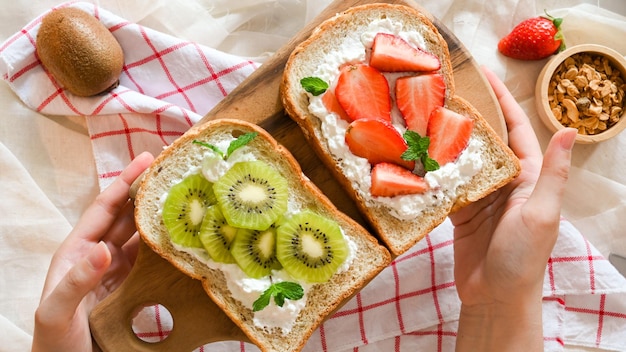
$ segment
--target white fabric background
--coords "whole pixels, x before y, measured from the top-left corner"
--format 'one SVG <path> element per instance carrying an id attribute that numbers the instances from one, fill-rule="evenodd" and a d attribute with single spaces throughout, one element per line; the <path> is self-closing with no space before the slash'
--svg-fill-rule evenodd
<path id="1" fill-rule="evenodd" d="M 4 82 L 0 90 L 0 351 L 23 351 L 29 349 L 33 325 L 33 313 L 36 308 L 50 257 L 85 208 L 99 192 L 93 157 L 84 119 L 79 117 L 50 117 L 33 112 L 20 101 Z M 502 78 L 532 119 L 543 146 L 547 145 L 549 134 L 539 121 L 535 111 L 533 94 L 535 79 L 544 61 L 529 63 L 506 59 L 496 53 L 496 42 L 521 20 L 542 13 L 545 8 L 553 15 L 566 15 L 564 27 L 569 45 L 590 41 L 608 45 L 626 55 L 624 18 L 602 11 L 598 6 L 626 16 L 626 4 L 623 0 L 601 1 L 558 0 L 440 0 L 436 1 L 418 1 L 457 35 L 474 56 L 477 62 L 488 66 Z M 261 62 L 266 59 L 326 5 L 330 0 L 257 0 L 129 1 L 101 0 L 98 5 L 127 19 L 169 34 Z M 605 255 L 612 251 L 626 254 L 625 218 L 622 214 L 626 211 L 626 169 L 620 151 L 626 150 L 626 134 L 599 146 L 575 146 L 573 167 L 563 214 Z M 61 1 L 14 1 L 2 3 L 3 10 L 0 14 L 0 43 L 38 15 Z M 584 28 L 589 16 L 604 23 L 602 27 Z"/>

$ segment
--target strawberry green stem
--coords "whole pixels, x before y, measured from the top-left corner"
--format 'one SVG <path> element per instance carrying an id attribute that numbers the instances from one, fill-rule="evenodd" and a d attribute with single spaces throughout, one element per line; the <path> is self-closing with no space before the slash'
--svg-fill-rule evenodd
<path id="1" fill-rule="evenodd" d="M 547 10 L 544 9 L 545 16 L 543 17 L 548 19 L 552 22 L 555 27 L 557 31 L 554 37 L 555 42 L 556 41 L 561 41 L 560 48 L 556 51 L 559 52 L 565 50 L 566 46 L 565 42 L 564 38 L 565 39 L 560 27 L 563 21 L 563 18 L 556 18 L 547 13 Z"/>

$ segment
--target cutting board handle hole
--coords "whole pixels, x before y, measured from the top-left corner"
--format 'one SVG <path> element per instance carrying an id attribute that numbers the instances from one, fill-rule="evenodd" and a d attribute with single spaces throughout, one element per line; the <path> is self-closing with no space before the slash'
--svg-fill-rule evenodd
<path id="1" fill-rule="evenodd" d="M 163 305 L 156 303 L 149 303 L 137 307 L 133 316 L 131 324 L 133 332 L 137 338 L 148 343 L 158 343 L 164 341 L 170 334 L 174 326 L 174 322 L 170 311 Z"/>

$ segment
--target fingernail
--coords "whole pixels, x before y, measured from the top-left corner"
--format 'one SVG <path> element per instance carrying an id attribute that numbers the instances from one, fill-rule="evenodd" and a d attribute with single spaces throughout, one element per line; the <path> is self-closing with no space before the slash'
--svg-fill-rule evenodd
<path id="1" fill-rule="evenodd" d="M 561 140 L 561 147 L 566 150 L 572 150 L 573 146 L 574 146 L 575 140 L 577 134 L 577 130 L 573 128 L 567 128 L 568 132 L 563 134 Z"/>
<path id="2" fill-rule="evenodd" d="M 87 257 L 87 260 L 94 270 L 99 270 L 103 268 L 108 264 L 109 258 L 109 253 L 108 248 L 105 243 L 101 241 L 92 248 Z"/>

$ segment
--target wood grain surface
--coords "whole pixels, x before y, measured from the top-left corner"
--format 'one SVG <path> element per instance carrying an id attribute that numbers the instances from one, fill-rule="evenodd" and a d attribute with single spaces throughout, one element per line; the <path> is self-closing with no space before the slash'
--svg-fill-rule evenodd
<path id="1" fill-rule="evenodd" d="M 142 241 L 134 268 L 121 286 L 93 310 L 89 317 L 93 338 L 104 351 L 190 351 L 206 343 L 224 340 L 247 341 L 246 337 L 228 317 L 212 301 L 205 293 L 200 283 L 183 274 L 148 248 Z M 336 0 L 204 117 L 199 123 L 218 118 L 238 118 L 258 124 L 272 134 L 275 139 L 289 149 L 300 164 L 304 173 L 331 199 L 339 209 L 367 227 L 367 225 L 346 193 L 332 177 L 307 144 L 299 128 L 285 113 L 280 101 L 279 88 L 283 68 L 294 47 L 308 37 L 313 29 L 324 20 L 352 6 L 383 1 L 361 0 Z M 437 27 L 448 43 L 453 65 L 456 93 L 474 105 L 506 142 L 506 127 L 496 98 L 476 63 L 468 52 L 451 32 L 414 2 L 409 0 L 383 2 L 404 4 L 422 10 Z M 148 343 L 137 338 L 132 330 L 132 319 L 141 307 L 158 303 L 168 309 L 173 319 L 173 329 L 164 341 L 157 343 Z"/>

